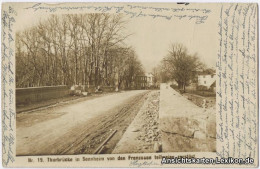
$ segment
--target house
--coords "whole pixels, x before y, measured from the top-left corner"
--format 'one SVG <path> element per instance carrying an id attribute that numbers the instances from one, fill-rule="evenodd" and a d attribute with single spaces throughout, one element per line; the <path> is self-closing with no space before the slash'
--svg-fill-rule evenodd
<path id="1" fill-rule="evenodd" d="M 138 89 L 146 89 L 147 87 L 147 76 L 136 76 L 135 79 L 135 88 Z"/>
<path id="2" fill-rule="evenodd" d="M 210 89 L 210 88 L 212 85 L 216 80 L 216 73 L 214 72 L 210 73 L 206 72 L 202 72 L 198 74 L 198 86 L 204 86 L 208 89 Z"/>
<path id="3" fill-rule="evenodd" d="M 145 75 L 147 78 L 147 87 L 150 87 L 154 86 L 154 75 L 153 77 L 152 73 L 146 73 Z"/>

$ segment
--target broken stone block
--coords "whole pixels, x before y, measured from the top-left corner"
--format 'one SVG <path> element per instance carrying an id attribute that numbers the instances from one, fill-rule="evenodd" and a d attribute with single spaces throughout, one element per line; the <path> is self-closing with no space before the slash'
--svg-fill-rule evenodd
<path id="1" fill-rule="evenodd" d="M 194 138 L 201 139 L 206 139 L 206 133 L 199 131 L 195 131 L 194 134 Z"/>
<path id="2" fill-rule="evenodd" d="M 137 129 L 133 129 L 132 132 L 139 132 L 141 130 Z"/>
<path id="3" fill-rule="evenodd" d="M 150 130 L 149 129 L 148 134 L 153 134 L 153 132 L 154 131 Z"/>
<path id="4" fill-rule="evenodd" d="M 192 137 L 194 133 L 194 131 L 199 129 L 199 123 L 197 120 L 193 119 L 189 119 L 186 117 L 180 117 L 176 118 L 172 117 L 167 117 L 169 118 L 161 118 L 160 121 L 160 127 L 162 131 L 174 134 L 179 134 L 183 136 Z"/>
<path id="5" fill-rule="evenodd" d="M 88 96 L 88 92 L 82 92 L 83 97 L 84 96 Z"/>
<path id="6" fill-rule="evenodd" d="M 154 151 L 157 152 L 161 152 L 162 150 L 162 145 L 157 142 L 155 142 L 154 147 Z"/>
<path id="7" fill-rule="evenodd" d="M 82 91 L 81 93 L 81 90 L 75 90 L 75 95 L 79 95 L 77 96 L 81 95 Z"/>

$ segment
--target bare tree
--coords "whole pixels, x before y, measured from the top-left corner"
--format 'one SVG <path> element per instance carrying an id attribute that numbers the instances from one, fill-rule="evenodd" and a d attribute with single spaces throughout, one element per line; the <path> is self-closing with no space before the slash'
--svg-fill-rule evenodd
<path id="1" fill-rule="evenodd" d="M 185 90 L 186 86 L 187 86 L 191 83 L 197 72 L 203 65 L 199 60 L 196 54 L 192 55 L 188 54 L 187 49 L 186 47 L 181 44 L 173 44 L 167 56 L 163 59 L 164 65 L 164 66 L 171 75 L 170 78 L 174 80 L 178 83 L 178 87 L 181 89 Z"/>
<path id="2" fill-rule="evenodd" d="M 62 84 L 64 85 L 83 84 L 88 86 L 92 85 L 96 86 L 103 85 L 107 85 L 119 87 L 129 87 L 137 73 L 141 73 L 142 66 L 133 49 L 125 44 L 124 41 L 130 35 L 124 32 L 126 22 L 122 15 L 101 14 L 78 14 L 52 15 L 45 20 L 40 21 L 37 25 L 16 34 L 16 59 L 19 63 L 16 70 L 17 74 L 16 83 L 18 87 L 45 86 L 58 85 Z"/>

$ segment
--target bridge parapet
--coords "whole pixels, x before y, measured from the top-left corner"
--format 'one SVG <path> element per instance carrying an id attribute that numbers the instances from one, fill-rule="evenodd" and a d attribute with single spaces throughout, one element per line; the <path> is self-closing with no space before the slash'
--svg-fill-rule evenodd
<path id="1" fill-rule="evenodd" d="M 196 105 L 190 101 L 166 84 L 161 84 L 160 91 L 160 98 L 159 121 L 159 127 L 162 133 L 162 151 L 165 152 L 212 152 L 216 151 L 216 113 L 215 109 L 204 109 Z"/>
<path id="2" fill-rule="evenodd" d="M 56 98 L 60 98 L 69 95 L 69 86 L 63 85 L 59 86 L 48 86 L 38 87 L 20 88 L 16 88 L 16 103 L 17 105 L 22 104 L 29 104 L 31 103 L 43 101 Z"/>

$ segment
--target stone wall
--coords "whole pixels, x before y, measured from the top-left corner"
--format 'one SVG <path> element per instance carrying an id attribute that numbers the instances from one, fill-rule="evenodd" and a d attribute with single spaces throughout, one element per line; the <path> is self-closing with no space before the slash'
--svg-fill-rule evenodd
<path id="1" fill-rule="evenodd" d="M 16 104 L 19 105 L 27 105 L 29 104 L 47 100 L 52 99 L 61 98 L 65 96 L 67 96 L 71 94 L 71 91 L 69 86 L 61 85 L 63 86 L 51 86 L 37 87 L 21 88 L 17 88 L 16 91 Z M 115 91 L 115 88 L 114 87 L 106 86 L 102 86 L 100 87 L 103 92 L 111 92 Z M 95 93 L 95 86 L 92 85 L 88 87 L 86 85 L 85 87 L 85 91 L 91 93 Z M 83 88 L 77 89 L 80 90 L 84 91 Z"/>
<path id="2" fill-rule="evenodd" d="M 197 106 L 179 93 L 166 84 L 161 84 L 160 91 L 160 98 L 159 121 L 159 128 L 162 134 L 162 152 L 216 152 L 216 110 L 212 108 L 210 109 L 204 109 Z"/>
<path id="3" fill-rule="evenodd" d="M 28 104 L 36 102 L 57 98 L 60 98 L 69 95 L 69 90 L 70 90 L 68 86 L 47 86 L 43 87 L 37 87 L 21 88 L 17 88 L 16 91 L 16 103 L 17 105 L 22 104 Z"/>
<path id="4" fill-rule="evenodd" d="M 105 92 L 111 92 L 115 91 L 115 87 L 105 86 L 101 86 L 101 89 Z"/>
<path id="5" fill-rule="evenodd" d="M 184 95 L 187 99 L 191 101 L 198 106 L 203 108 L 205 105 L 205 108 L 209 108 L 214 106 L 215 107 L 216 102 L 216 98 L 214 97 L 203 97 L 198 95 L 187 93 L 183 94 L 183 97 Z M 204 102 L 205 99 L 205 104 Z"/>

